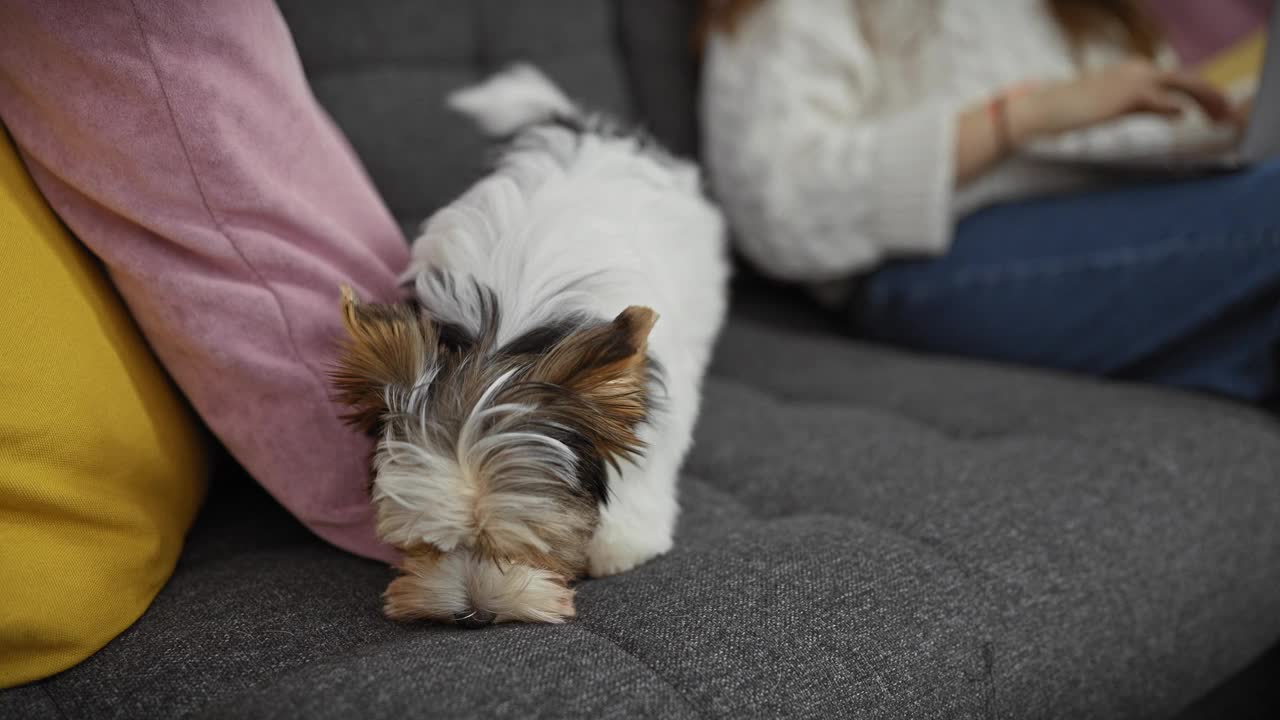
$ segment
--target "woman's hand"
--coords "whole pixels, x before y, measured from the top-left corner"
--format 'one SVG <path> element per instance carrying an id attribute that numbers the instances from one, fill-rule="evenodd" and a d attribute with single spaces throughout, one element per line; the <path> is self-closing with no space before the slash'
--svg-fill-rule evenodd
<path id="1" fill-rule="evenodd" d="M 1207 81 L 1184 71 L 1162 69 L 1145 60 L 1132 60 L 1090 73 L 1073 80 L 1045 85 L 1009 100 L 1011 133 L 1019 140 L 1039 135 L 1060 133 L 1101 124 L 1127 115 L 1145 113 L 1176 117 L 1185 111 L 1189 100 L 1200 106 L 1212 121 L 1222 123 L 1237 122 L 1237 110 L 1226 96 Z"/>
<path id="2" fill-rule="evenodd" d="M 1256 93 L 1241 101 L 1236 104 L 1236 121 L 1242 130 L 1246 128 L 1252 115 L 1256 96 Z"/>
<path id="3" fill-rule="evenodd" d="M 958 115 L 955 144 L 955 178 L 958 186 L 981 174 L 1020 145 L 1038 136 L 1053 135 L 1105 123 L 1128 115 L 1145 113 L 1174 117 L 1184 113 L 1189 102 L 1199 105 L 1213 122 L 1244 124 L 1240 109 L 1212 84 L 1190 73 L 1163 69 L 1145 60 L 1126 61 L 1067 81 L 1030 86 L 1031 90 L 1009 91 L 992 102 L 972 106 Z"/>

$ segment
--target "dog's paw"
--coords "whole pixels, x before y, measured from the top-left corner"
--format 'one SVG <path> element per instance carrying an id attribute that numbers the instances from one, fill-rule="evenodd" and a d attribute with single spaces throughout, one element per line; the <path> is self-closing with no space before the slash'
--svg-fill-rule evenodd
<path id="1" fill-rule="evenodd" d="M 593 538 L 588 553 L 588 574 L 592 577 L 604 577 L 628 571 L 671 549 L 673 540 L 668 536 L 646 535 L 638 533 L 625 533 L 602 526 Z"/>

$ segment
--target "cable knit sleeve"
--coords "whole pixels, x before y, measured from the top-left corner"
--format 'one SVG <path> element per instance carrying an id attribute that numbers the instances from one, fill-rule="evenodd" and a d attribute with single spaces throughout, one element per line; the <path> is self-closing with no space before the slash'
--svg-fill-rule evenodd
<path id="1" fill-rule="evenodd" d="M 744 255 L 766 274 L 786 280 L 818 282 L 845 277 L 889 257 L 941 253 L 948 244 L 952 228 L 954 110 L 925 99 L 901 112 L 879 113 L 872 106 L 873 87 L 880 81 L 848 0 L 771 0 L 745 21 L 733 35 L 715 35 L 708 49 L 703 95 L 704 148 L 715 193 L 725 207 Z"/>

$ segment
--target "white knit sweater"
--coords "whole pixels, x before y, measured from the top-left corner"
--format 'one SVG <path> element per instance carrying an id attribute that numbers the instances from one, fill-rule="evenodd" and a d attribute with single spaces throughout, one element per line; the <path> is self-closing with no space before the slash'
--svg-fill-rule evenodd
<path id="1" fill-rule="evenodd" d="M 1015 83 L 1067 78 L 1082 68 L 1113 60 L 1120 54 L 1115 48 L 1091 47 L 1079 63 L 1042 0 L 768 0 L 729 37 L 718 33 L 709 44 L 704 71 L 702 116 L 705 154 L 714 191 L 724 205 L 744 254 L 765 273 L 784 279 L 818 283 L 847 277 L 892 257 L 942 253 L 947 249 L 956 218 L 990 202 L 1079 188 L 1101 180 L 1079 168 L 1014 157 L 962 188 L 955 188 L 953 135 L 958 112 Z"/>

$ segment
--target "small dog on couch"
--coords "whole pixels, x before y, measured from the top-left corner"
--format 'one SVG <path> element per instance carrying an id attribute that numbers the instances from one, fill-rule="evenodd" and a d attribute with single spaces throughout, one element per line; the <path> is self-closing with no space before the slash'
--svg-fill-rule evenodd
<path id="1" fill-rule="evenodd" d="M 698 168 L 665 152 L 644 135 L 622 132 L 602 117 L 584 113 L 534 67 L 518 64 L 475 86 L 453 93 L 447 102 L 492 136 L 508 138 L 493 172 L 425 222 L 404 281 L 413 285 L 415 300 L 393 305 L 362 303 L 345 288 L 341 306 L 349 336 L 333 378 L 339 399 L 350 408 L 348 421 L 377 437 L 372 486 L 380 536 L 405 554 L 402 571 L 385 593 L 385 613 L 394 619 L 427 619 L 474 627 L 510 621 L 557 623 L 575 616 L 573 580 L 624 572 L 670 549 L 677 512 L 676 474 L 691 441 L 705 368 L 726 308 L 728 266 L 723 218 L 703 195 Z"/>

